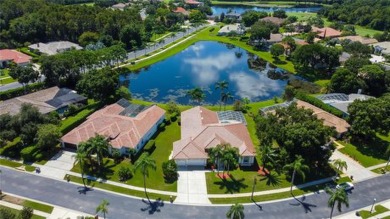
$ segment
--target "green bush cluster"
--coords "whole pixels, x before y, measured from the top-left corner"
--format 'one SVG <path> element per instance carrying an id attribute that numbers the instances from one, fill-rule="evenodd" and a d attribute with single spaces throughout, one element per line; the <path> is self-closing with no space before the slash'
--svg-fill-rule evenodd
<path id="1" fill-rule="evenodd" d="M 330 113 L 338 117 L 343 117 L 343 112 L 329 105 L 324 103 L 320 100 L 316 98 L 305 94 L 301 92 L 297 92 L 296 96 L 295 96 L 296 98 L 309 103 L 315 106 L 320 108 L 325 111 Z"/>
<path id="2" fill-rule="evenodd" d="M 36 84 L 32 84 L 25 88 L 22 87 L 0 92 L 0 100 L 5 100 L 9 99 L 23 95 L 30 93 L 35 92 L 44 88 L 45 87 L 44 83 L 34 83 Z"/>
<path id="3" fill-rule="evenodd" d="M 38 158 L 43 159 L 43 155 L 40 152 L 38 148 L 34 146 L 30 146 L 21 150 L 20 154 L 23 161 L 28 162 L 32 162 L 39 159 L 35 159 Z"/>
<path id="4" fill-rule="evenodd" d="M 155 140 L 149 140 L 145 146 L 144 149 L 146 151 L 152 150 L 155 146 Z"/>

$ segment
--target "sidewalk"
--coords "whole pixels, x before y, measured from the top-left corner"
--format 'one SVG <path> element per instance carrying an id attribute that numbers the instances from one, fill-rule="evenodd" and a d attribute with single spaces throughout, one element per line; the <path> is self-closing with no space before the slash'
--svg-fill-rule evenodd
<path id="1" fill-rule="evenodd" d="M 43 202 L 36 200 L 20 196 L 10 193 L 3 192 L 3 195 L 4 194 L 22 199 L 27 200 L 34 201 L 32 202 L 40 203 L 51 206 L 53 207 L 53 211 L 50 213 L 48 213 L 40 211 L 34 209 L 33 214 L 36 215 L 49 219 L 65 219 L 69 218 L 74 219 L 78 218 L 80 216 L 88 217 L 92 217 L 95 215 L 92 215 L 78 211 L 73 210 L 65 208 L 48 203 Z M 19 210 L 23 209 L 23 206 L 4 201 L 0 200 L 0 205 L 3 206 Z"/>
<path id="2" fill-rule="evenodd" d="M 340 215 L 333 217 L 335 219 L 361 219 L 361 217 L 356 215 L 356 212 L 358 212 L 362 210 L 370 211 L 370 210 L 372 206 L 371 205 L 360 209 L 353 211 Z M 383 218 L 390 215 L 390 211 L 388 211 L 381 214 L 376 215 L 372 217 L 370 217 L 370 219 Z M 390 209 L 390 199 L 385 201 L 374 204 L 377 205 L 381 205 L 389 209 Z"/>

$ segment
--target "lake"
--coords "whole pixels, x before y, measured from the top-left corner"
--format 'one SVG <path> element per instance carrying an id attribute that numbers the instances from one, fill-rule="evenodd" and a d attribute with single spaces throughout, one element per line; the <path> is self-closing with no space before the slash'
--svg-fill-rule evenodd
<path id="1" fill-rule="evenodd" d="M 252 101 L 259 101 L 273 98 L 275 96 L 281 96 L 287 83 L 287 79 L 280 79 L 279 75 L 285 75 L 286 72 L 278 68 L 271 68 L 269 64 L 261 59 L 248 53 L 244 50 L 229 44 L 207 41 L 202 41 L 194 44 L 179 53 L 139 71 L 120 76 L 122 83 L 128 83 L 128 86 L 134 98 L 157 102 L 167 102 L 174 99 L 177 103 L 186 104 L 191 103 L 187 95 L 187 91 L 196 87 L 201 87 L 204 91 L 206 95 L 204 103 L 209 104 L 218 104 L 220 97 L 220 91 L 215 89 L 215 83 L 224 80 L 229 83 L 229 92 L 237 99 L 248 98 Z M 233 103 L 233 99 L 229 103 Z"/>
<path id="2" fill-rule="evenodd" d="M 220 15 L 222 12 L 226 14 L 230 12 L 237 13 L 241 14 L 248 10 L 262 11 L 270 13 L 277 10 L 283 10 L 287 12 L 317 12 L 322 8 L 318 6 L 316 7 L 265 7 L 245 6 L 225 5 L 219 5 L 217 6 L 212 6 L 211 8 L 214 16 L 215 15 Z"/>

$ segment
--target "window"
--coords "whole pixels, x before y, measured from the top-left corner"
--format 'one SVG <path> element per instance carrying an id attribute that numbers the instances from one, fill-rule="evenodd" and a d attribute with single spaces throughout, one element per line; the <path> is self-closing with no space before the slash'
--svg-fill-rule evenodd
<path id="1" fill-rule="evenodd" d="M 243 157 L 243 163 L 249 163 L 249 157 Z"/>

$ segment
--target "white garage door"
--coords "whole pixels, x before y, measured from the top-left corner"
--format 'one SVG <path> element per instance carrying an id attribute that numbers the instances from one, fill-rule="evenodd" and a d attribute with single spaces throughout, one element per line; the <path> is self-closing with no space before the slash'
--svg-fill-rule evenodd
<path id="1" fill-rule="evenodd" d="M 180 166 L 186 166 L 186 160 L 175 160 L 177 165 Z"/>
<path id="2" fill-rule="evenodd" d="M 205 166 L 206 162 L 204 159 L 190 159 L 192 160 L 187 160 L 187 166 Z"/>

